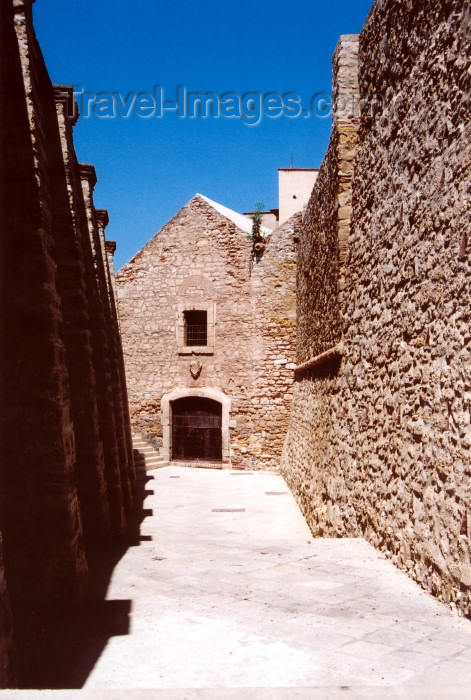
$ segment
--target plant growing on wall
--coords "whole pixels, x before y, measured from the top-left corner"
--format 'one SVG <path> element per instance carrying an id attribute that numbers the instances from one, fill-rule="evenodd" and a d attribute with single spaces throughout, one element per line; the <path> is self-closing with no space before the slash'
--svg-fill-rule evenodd
<path id="1" fill-rule="evenodd" d="M 254 256 L 260 256 L 266 248 L 266 240 L 264 235 L 262 232 L 262 225 L 264 206 L 264 202 L 258 202 L 253 213 L 249 216 L 252 220 L 252 232 L 248 237 L 252 242 L 252 251 Z"/>
<path id="2" fill-rule="evenodd" d="M 258 202 L 255 207 L 254 212 L 249 216 L 252 220 L 252 232 L 248 237 L 254 244 L 258 242 L 264 242 L 264 237 L 261 230 L 261 226 L 263 217 L 264 203 L 262 202 Z"/>

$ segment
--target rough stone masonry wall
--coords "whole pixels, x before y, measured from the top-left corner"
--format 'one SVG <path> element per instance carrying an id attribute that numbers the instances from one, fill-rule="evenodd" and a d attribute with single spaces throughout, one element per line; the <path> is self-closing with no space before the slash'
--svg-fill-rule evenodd
<path id="1" fill-rule="evenodd" d="M 352 202 L 352 182 L 357 140 L 358 119 L 356 115 L 358 90 L 358 37 L 345 34 L 339 41 L 333 57 L 334 84 L 333 89 L 334 113 L 333 128 L 328 150 L 321 166 L 317 180 L 302 222 L 302 235 L 300 247 L 300 262 L 297 269 L 297 313 L 298 333 L 297 356 L 298 362 L 302 363 L 328 350 L 341 340 L 343 292 L 345 283 L 345 264 L 348 247 Z"/>
<path id="2" fill-rule="evenodd" d="M 361 92 L 366 98 L 360 126 L 353 190 L 353 215 L 342 297 L 323 325 L 316 322 L 321 343 L 326 345 L 343 338 L 345 355 L 341 363 L 330 362 L 297 377 L 292 417 L 282 467 L 316 535 L 364 536 L 429 591 L 469 615 L 471 578 L 470 539 L 471 358 L 470 353 L 470 219 L 469 4 L 457 0 L 376 2 L 360 36 L 359 77 Z M 332 178 L 333 192 L 321 170 L 306 220 L 299 257 L 299 276 L 311 271 L 311 285 L 300 289 L 299 307 L 313 320 L 326 313 L 319 288 L 325 282 L 333 288 L 335 269 L 330 262 L 313 273 L 313 256 L 323 262 L 328 244 L 335 253 L 335 223 L 326 215 L 319 188 L 326 187 L 327 206 L 334 201 L 339 185 Z M 307 359 L 312 341 L 307 326 L 300 326 L 299 360 Z M 384 97 L 384 112 L 373 117 L 373 94 Z M 336 155 L 332 143 L 322 170 Z M 325 217 L 325 229 L 315 225 L 318 217 Z M 335 315 L 342 312 L 341 333 Z M 335 333 L 328 327 L 333 315 Z"/>
<path id="3" fill-rule="evenodd" d="M 293 369 L 296 359 L 296 261 L 301 213 L 294 215 L 271 234 L 262 258 L 252 266 L 251 279 L 251 298 L 256 330 L 263 353 L 258 375 L 250 392 L 252 399 L 251 410 L 254 415 L 253 423 L 257 431 L 260 442 L 260 464 L 264 469 L 279 470 L 282 451 L 289 424 L 289 417 L 294 386 Z"/>
<path id="4" fill-rule="evenodd" d="M 108 295 L 96 273 L 79 171 L 70 136 L 71 124 L 64 110 L 65 102 L 53 89 L 33 30 L 31 0 L 9 0 L 1 4 L 1 114 L 1 148 L 0 317 L 0 404 L 2 408 L 0 427 L 0 522 L 3 568 L 0 577 L 0 646 L 4 660 L 0 666 L 0 686 L 13 687 L 16 683 L 33 687 L 47 647 L 43 644 L 54 618 L 60 618 L 84 600 L 87 588 L 89 552 L 110 535 L 110 503 L 97 408 L 100 396 L 96 383 L 96 335 L 112 340 L 113 329 L 104 316 L 94 318 L 91 301 Z M 110 404 L 103 406 L 108 415 L 115 408 Z"/>
<path id="5" fill-rule="evenodd" d="M 160 447 L 162 443 L 161 399 L 164 394 L 183 388 L 216 388 L 231 398 L 230 446 L 232 467 L 278 469 L 284 435 L 286 431 L 293 379 L 295 320 L 295 300 L 294 219 L 273 234 L 262 257 L 252 260 L 252 245 L 246 234 L 199 196 L 195 196 L 117 275 L 120 318 L 133 426 Z M 214 302 L 216 311 L 214 355 L 179 355 L 176 333 L 178 304 Z M 200 376 L 192 377 L 191 364 L 197 361 L 202 365 Z"/>

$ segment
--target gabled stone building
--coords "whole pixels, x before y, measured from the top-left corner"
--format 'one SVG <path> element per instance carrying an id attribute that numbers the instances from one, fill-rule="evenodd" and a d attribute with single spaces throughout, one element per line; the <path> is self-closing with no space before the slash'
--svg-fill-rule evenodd
<path id="1" fill-rule="evenodd" d="M 144 247 L 117 275 L 118 300 L 133 429 L 154 443 L 166 460 L 243 468 L 277 468 L 287 427 L 288 412 L 292 395 L 296 324 L 295 298 L 296 234 L 301 215 L 296 215 L 275 231 L 263 228 L 264 241 L 256 253 L 251 239 L 252 221 L 200 195 L 196 195 Z"/>

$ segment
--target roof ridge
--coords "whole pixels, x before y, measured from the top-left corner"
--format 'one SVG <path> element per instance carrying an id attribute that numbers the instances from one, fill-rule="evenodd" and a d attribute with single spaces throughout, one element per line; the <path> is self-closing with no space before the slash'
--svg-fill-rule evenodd
<path id="1" fill-rule="evenodd" d="M 220 214 L 232 221 L 236 226 L 247 234 L 251 234 L 252 230 L 252 222 L 245 216 L 199 193 L 196 193 L 195 197 L 199 197 L 202 199 Z M 268 235 L 272 233 L 272 229 L 265 227 L 261 227 L 261 230 L 264 235 Z"/>

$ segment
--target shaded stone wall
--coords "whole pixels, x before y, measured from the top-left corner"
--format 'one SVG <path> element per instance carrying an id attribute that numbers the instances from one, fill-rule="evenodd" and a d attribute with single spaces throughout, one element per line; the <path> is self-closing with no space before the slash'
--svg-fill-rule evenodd
<path id="1" fill-rule="evenodd" d="M 298 216 L 272 234 L 263 256 L 252 259 L 252 245 L 246 233 L 197 195 L 116 275 L 120 317 L 133 426 L 158 446 L 162 447 L 161 397 L 178 389 L 214 388 L 230 397 L 230 455 L 225 456 L 235 468 L 278 468 L 284 435 L 286 431 L 293 379 L 295 323 L 295 254 L 294 231 Z M 190 348 L 183 352 L 178 340 L 178 326 L 181 321 L 183 308 L 203 308 L 215 316 L 213 353 L 209 347 L 192 354 Z M 198 376 L 191 373 L 198 361 L 202 366 Z"/>
<path id="2" fill-rule="evenodd" d="M 66 347 L 69 376 L 72 415 L 74 428 L 79 496 L 86 512 L 83 522 L 85 539 L 91 542 L 98 536 L 108 534 L 110 530 L 110 519 L 104 474 L 104 455 L 99 429 L 96 376 L 91 338 L 90 292 L 95 293 L 94 289 L 87 288 L 87 277 L 86 266 L 92 264 L 90 242 L 87 233 L 83 200 L 80 196 L 80 182 L 76 180 L 77 167 L 72 139 L 72 119 L 67 115 L 74 100 L 72 91 L 56 87 L 55 95 L 62 149 L 62 156 L 65 166 L 65 178 L 60 176 L 56 178 L 58 185 L 62 184 L 63 194 L 68 194 L 68 203 L 64 202 L 60 208 L 62 218 L 60 231 L 62 235 L 56 243 L 57 272 L 58 276 L 57 282 L 62 301 L 62 313 L 64 320 L 64 342 Z"/>
<path id="3" fill-rule="evenodd" d="M 84 601 L 87 589 L 89 551 L 122 529 L 110 522 L 111 496 L 108 484 L 99 408 L 108 416 L 115 411 L 114 403 L 103 401 L 99 385 L 99 338 L 103 339 L 103 361 L 107 360 L 105 342 L 118 344 L 115 326 L 95 312 L 95 299 L 109 297 L 105 280 L 96 276 L 79 170 L 72 144 L 72 125 L 67 94 L 52 87 L 33 29 L 31 1 L 10 0 L 1 4 L 1 143 L 0 328 L 0 374 L 1 436 L 0 473 L 1 499 L 0 524 L 3 549 L 3 573 L 0 583 L 1 644 L 5 662 L 0 668 L 0 686 L 22 683 L 38 662 L 38 642 L 46 634 L 50 620 Z M 126 472 L 126 498 L 121 494 L 121 520 L 125 523 L 124 501 L 130 507 L 131 464 L 121 459 L 117 468 Z M 7 660 L 16 647 L 16 672 Z M 129 424 L 122 427 L 130 439 Z"/>
<path id="4" fill-rule="evenodd" d="M 315 535 L 364 536 L 429 591 L 469 614 L 471 576 L 470 557 L 470 349 L 469 176 L 470 166 L 469 59 L 469 5 L 456 1 L 376 2 L 360 35 L 358 74 L 363 101 L 351 193 L 353 207 L 344 245 L 345 263 L 342 267 L 342 205 L 337 199 L 344 180 L 331 164 L 338 162 L 341 148 L 335 131 L 310 202 L 301 237 L 298 272 L 300 321 L 298 342 L 300 363 L 342 340 L 344 356 L 297 374 L 292 415 L 282 466 Z M 384 111 L 375 112 L 383 100 Z"/>
<path id="5" fill-rule="evenodd" d="M 108 273 L 105 269 L 106 258 L 104 248 L 103 228 L 104 224 L 102 211 L 97 217 L 93 202 L 93 191 L 97 180 L 94 166 L 80 164 L 79 169 L 93 259 L 93 269 L 96 289 L 95 298 L 97 318 L 96 332 L 98 348 L 96 354 L 100 361 L 99 378 L 100 383 L 98 395 L 102 420 L 102 435 L 104 446 L 107 484 L 110 501 L 110 514 L 115 533 L 120 534 L 126 530 L 125 510 L 131 507 L 131 482 L 128 465 L 127 439 L 123 422 L 122 397 L 122 390 L 116 353 L 118 341 L 114 336 L 117 331 L 110 305 L 110 295 L 108 285 Z"/>
<path id="6" fill-rule="evenodd" d="M 14 656 L 13 635 L 10 603 L 4 574 L 3 557 L 3 547 L 0 537 L 0 687 L 4 688 L 16 683 L 16 674 L 14 668 Z"/>

